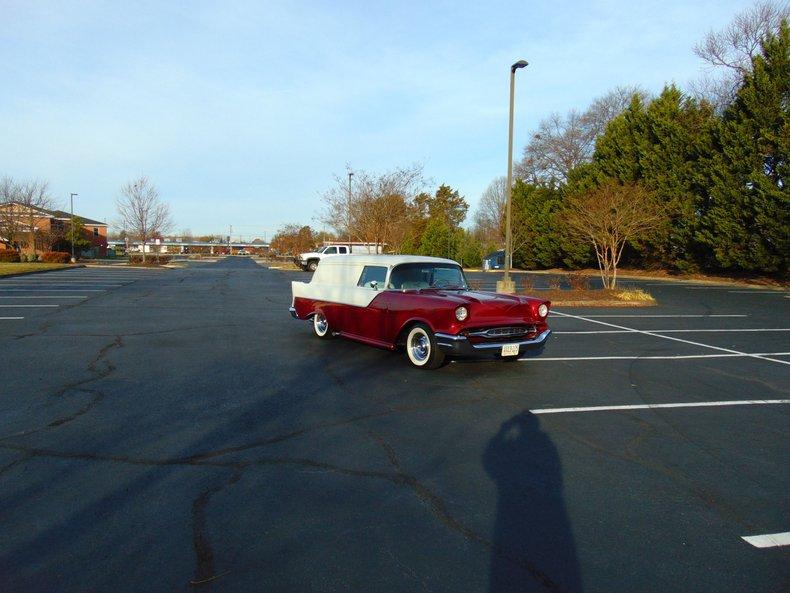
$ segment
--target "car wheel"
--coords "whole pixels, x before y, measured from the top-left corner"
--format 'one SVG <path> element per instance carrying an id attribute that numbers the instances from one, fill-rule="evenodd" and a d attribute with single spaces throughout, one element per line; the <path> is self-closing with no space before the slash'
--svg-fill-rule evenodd
<path id="1" fill-rule="evenodd" d="M 318 266 L 318 262 L 314 260 L 313 260 L 308 263 L 307 268 L 309 271 L 313 272 L 316 270 Z"/>
<path id="2" fill-rule="evenodd" d="M 316 336 L 323 339 L 328 339 L 334 336 L 332 335 L 331 329 L 325 316 L 322 311 L 317 311 L 313 317 L 313 328 Z"/>
<path id="3" fill-rule="evenodd" d="M 433 333 L 429 327 L 423 324 L 417 324 L 409 332 L 406 339 L 406 349 L 407 355 L 411 363 L 418 368 L 429 369 L 435 369 L 441 366 L 444 362 L 445 356 L 438 347 Z"/>

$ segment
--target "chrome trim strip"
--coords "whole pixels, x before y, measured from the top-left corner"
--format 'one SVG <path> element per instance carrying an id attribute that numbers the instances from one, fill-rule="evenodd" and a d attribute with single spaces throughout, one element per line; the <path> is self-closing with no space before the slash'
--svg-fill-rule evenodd
<path id="1" fill-rule="evenodd" d="M 465 336 L 448 334 L 437 332 L 435 335 L 436 339 L 439 340 L 462 341 L 467 339 Z"/>

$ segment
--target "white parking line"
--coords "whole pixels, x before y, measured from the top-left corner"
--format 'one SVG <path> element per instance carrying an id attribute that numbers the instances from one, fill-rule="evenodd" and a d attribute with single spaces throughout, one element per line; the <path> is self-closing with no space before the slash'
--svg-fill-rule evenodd
<path id="1" fill-rule="evenodd" d="M 780 533 L 769 534 L 750 536 L 742 536 L 743 540 L 755 547 L 760 548 L 778 547 L 790 545 L 790 532 L 784 532 Z"/>
<path id="2" fill-rule="evenodd" d="M 620 315 L 613 314 L 609 315 L 587 315 L 583 318 L 579 317 L 580 319 L 609 318 L 738 318 L 749 317 L 745 314 L 722 314 L 718 315 L 694 314 L 666 315 L 632 315 L 626 314 Z M 551 312 L 569 317 L 578 317 L 576 316 L 567 314 L 563 314 L 556 310 L 552 310 Z"/>
<path id="3" fill-rule="evenodd" d="M 53 308 L 61 306 L 56 304 L 0 304 L 0 308 Z"/>
<path id="4" fill-rule="evenodd" d="M 560 408 L 543 408 L 528 410 L 533 414 L 579 413 L 584 412 L 611 411 L 672 408 L 709 407 L 714 407 L 748 405 L 767 405 L 790 404 L 790 399 L 780 399 L 776 400 L 739 400 L 704 402 L 695 402 L 652 404 L 619 405 L 605 406 L 572 407 Z"/>
<path id="5" fill-rule="evenodd" d="M 729 332 L 789 332 L 790 328 L 745 328 L 741 329 L 655 329 L 650 331 L 654 333 L 706 333 Z M 554 335 L 560 334 L 569 335 L 619 334 L 639 333 L 629 329 L 627 330 L 600 330 L 578 331 L 552 331 Z"/>
<path id="6" fill-rule="evenodd" d="M 23 283 L 17 282 L 0 282 L 0 286 L 6 287 L 13 286 L 11 287 L 32 286 L 70 286 L 76 284 L 94 286 L 102 286 L 110 288 L 114 288 L 124 286 L 124 284 L 91 282 L 81 282 L 68 281 L 64 282 L 27 282 Z"/>
<path id="7" fill-rule="evenodd" d="M 24 319 L 24 317 L 0 317 L 0 320 L 20 320 Z"/>
<path id="8" fill-rule="evenodd" d="M 731 290 L 727 293 L 740 294 L 763 295 L 783 295 L 787 293 L 783 291 L 775 291 L 757 290 L 735 291 Z"/>
<path id="9" fill-rule="evenodd" d="M 790 365 L 790 361 L 786 361 L 768 357 L 764 355 L 746 353 L 734 350 L 692 341 L 642 330 L 612 324 L 585 317 L 557 312 L 555 311 L 556 314 L 565 317 L 589 321 L 589 322 L 622 330 L 631 330 L 634 332 L 657 337 L 663 339 L 701 347 L 728 353 L 751 357 L 786 365 Z"/>
<path id="10" fill-rule="evenodd" d="M 27 295 L 23 295 L 19 296 L 0 296 L 0 299 L 84 299 L 89 297 L 80 295 L 60 295 L 56 296 L 48 295 L 35 296 Z"/>
<path id="11" fill-rule="evenodd" d="M 83 292 L 106 292 L 106 289 L 95 289 L 73 288 L 66 289 L 64 288 L 51 289 L 35 288 L 29 288 L 25 289 L 17 288 L 6 289 L 4 288 L 0 288 L 0 292 L 73 292 L 76 290 Z"/>
<path id="12" fill-rule="evenodd" d="M 767 360 L 773 360 L 765 357 L 774 356 L 790 356 L 790 352 L 773 352 L 769 353 L 732 353 L 710 354 L 686 355 L 648 355 L 644 356 L 634 355 L 629 355 L 566 357 L 548 357 L 542 356 L 531 358 L 523 358 L 517 360 L 520 362 L 547 362 L 570 361 L 597 361 L 630 360 L 648 361 L 655 360 L 677 360 L 727 358 L 755 357 Z M 776 362 L 789 363 L 777 360 Z"/>
<path id="13" fill-rule="evenodd" d="M 706 288 L 710 288 L 707 286 L 701 285 L 689 282 L 671 282 L 659 282 L 645 283 L 645 286 L 659 286 L 684 287 L 688 288 L 691 287 Z M 710 285 L 711 289 L 718 286 L 717 285 Z M 727 288 L 725 287 L 719 286 L 717 287 L 723 288 Z"/>

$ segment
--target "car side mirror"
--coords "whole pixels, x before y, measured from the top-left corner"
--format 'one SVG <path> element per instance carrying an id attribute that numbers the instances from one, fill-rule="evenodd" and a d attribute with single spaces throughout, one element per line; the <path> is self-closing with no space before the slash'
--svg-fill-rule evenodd
<path id="1" fill-rule="evenodd" d="M 376 280 L 372 280 L 370 283 L 370 287 L 375 290 L 378 290 L 378 283 Z"/>

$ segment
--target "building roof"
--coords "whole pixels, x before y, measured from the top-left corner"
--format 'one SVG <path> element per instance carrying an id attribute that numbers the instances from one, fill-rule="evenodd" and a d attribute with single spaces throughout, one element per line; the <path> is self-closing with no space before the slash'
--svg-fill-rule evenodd
<path id="1" fill-rule="evenodd" d="M 71 220 L 71 213 L 60 210 L 51 210 L 33 206 L 29 206 L 15 201 L 6 203 L 9 204 L 13 204 L 25 208 L 29 208 L 47 216 L 61 220 Z M 85 225 L 92 226 L 108 226 L 107 223 L 87 218 L 78 214 L 74 214 L 75 218 L 79 218 Z"/>
<path id="2" fill-rule="evenodd" d="M 79 218 L 85 226 L 109 226 L 106 222 L 97 221 L 92 219 L 89 219 L 85 217 L 75 213 L 75 218 Z M 62 220 L 70 220 L 72 215 L 68 212 L 57 210 L 50 211 L 44 210 L 44 212 L 48 213 L 55 218 Z"/>

